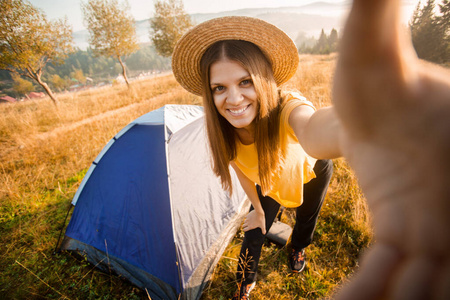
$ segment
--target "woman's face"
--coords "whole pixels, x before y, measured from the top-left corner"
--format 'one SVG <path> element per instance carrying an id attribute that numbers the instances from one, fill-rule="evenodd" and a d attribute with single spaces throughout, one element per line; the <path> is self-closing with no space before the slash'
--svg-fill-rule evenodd
<path id="1" fill-rule="evenodd" d="M 257 95 L 250 75 L 241 65 L 234 61 L 223 59 L 212 64 L 210 68 L 210 86 L 215 106 L 220 114 L 233 126 L 238 129 L 245 129 L 252 131 L 253 121 L 257 115 L 258 107 Z"/>

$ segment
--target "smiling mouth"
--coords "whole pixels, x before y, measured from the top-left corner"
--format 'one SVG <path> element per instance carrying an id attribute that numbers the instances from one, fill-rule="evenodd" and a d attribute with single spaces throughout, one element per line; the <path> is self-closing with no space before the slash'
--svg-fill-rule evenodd
<path id="1" fill-rule="evenodd" d="M 236 110 L 230 109 L 227 110 L 233 115 L 240 115 L 245 112 L 250 105 L 248 105 L 240 109 L 234 109 Z"/>

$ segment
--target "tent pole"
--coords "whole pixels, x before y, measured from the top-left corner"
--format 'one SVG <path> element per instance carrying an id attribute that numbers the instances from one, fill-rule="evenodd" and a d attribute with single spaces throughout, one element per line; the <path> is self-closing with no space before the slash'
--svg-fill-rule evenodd
<path id="1" fill-rule="evenodd" d="M 177 260 L 176 262 L 178 273 L 180 285 L 180 293 L 178 298 L 180 298 L 181 295 L 183 290 L 183 283 L 181 273 L 180 258 L 177 246 L 175 241 L 174 245 L 175 245 L 176 258 Z"/>
<path id="2" fill-rule="evenodd" d="M 56 254 L 59 246 L 62 234 L 63 231 L 66 226 L 66 222 L 69 214 L 71 210 L 74 206 L 74 205 L 70 204 L 72 205 L 70 205 L 65 217 L 63 226 L 61 228 L 57 243 L 56 244 L 55 248 L 53 252 L 53 254 Z"/>

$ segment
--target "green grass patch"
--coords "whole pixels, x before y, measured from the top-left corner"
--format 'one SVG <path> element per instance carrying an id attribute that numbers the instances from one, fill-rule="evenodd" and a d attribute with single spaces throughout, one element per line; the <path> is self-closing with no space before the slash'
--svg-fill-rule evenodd
<path id="1" fill-rule="evenodd" d="M 53 253 L 71 201 L 90 164 L 109 139 L 133 119 L 166 103 L 201 104 L 200 98 L 190 95 L 177 85 L 172 76 L 135 83 L 133 91 L 118 87 L 68 95 L 63 99 L 57 112 L 49 100 L 0 106 L 0 112 L 4 118 L 0 119 L 0 224 L 0 294 L 3 299 L 148 299 L 147 294 L 116 275 L 100 271 L 81 257 L 77 257 L 65 252 Z M 313 243 L 307 250 L 308 266 L 302 274 L 292 275 L 287 265 L 287 247 L 281 247 L 267 242 L 263 249 L 260 265 L 260 274 L 252 299 L 321 299 L 330 297 L 335 289 L 358 268 L 357 260 L 362 250 L 369 246 L 371 241 L 370 220 L 362 194 L 350 169 L 343 160 L 336 160 L 334 177 L 318 222 Z M 335 58 L 331 56 L 302 56 L 302 67 L 290 82 L 302 91 L 318 107 L 329 105 L 331 92 L 330 87 Z M 202 296 L 202 300 L 230 299 L 236 289 L 235 272 L 243 234 L 240 230 L 222 256 Z M 137 104 L 130 110 L 81 125 L 77 123 L 121 107 Z M 292 225 L 294 210 L 285 210 L 283 221 Z M 51 132 L 36 139 L 36 133 Z"/>
<path id="2" fill-rule="evenodd" d="M 115 275 L 101 272 L 82 258 L 76 257 L 66 252 L 54 253 L 55 247 L 74 193 L 72 187 L 79 185 L 87 170 L 87 168 L 64 181 L 57 184 L 55 188 L 41 190 L 40 198 L 35 201 L 44 203 L 28 210 L 19 204 L 0 206 L 0 233 L 2 237 L 0 263 L 0 293 L 3 299 L 43 299 L 140 299 L 145 296 L 143 292 Z"/>

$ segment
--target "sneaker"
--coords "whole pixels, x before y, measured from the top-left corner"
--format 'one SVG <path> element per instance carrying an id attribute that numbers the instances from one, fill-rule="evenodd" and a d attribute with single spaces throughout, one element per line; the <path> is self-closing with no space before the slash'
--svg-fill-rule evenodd
<path id="1" fill-rule="evenodd" d="M 233 300 L 249 300 L 250 298 L 250 293 L 255 286 L 256 282 L 254 282 L 250 284 L 238 284 L 238 289 L 232 299 Z"/>
<path id="2" fill-rule="evenodd" d="M 289 257 L 290 266 L 293 273 L 297 273 L 302 272 L 306 265 L 306 257 L 304 248 L 298 251 L 299 250 L 292 249 L 292 251 Z"/>

